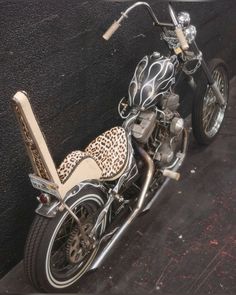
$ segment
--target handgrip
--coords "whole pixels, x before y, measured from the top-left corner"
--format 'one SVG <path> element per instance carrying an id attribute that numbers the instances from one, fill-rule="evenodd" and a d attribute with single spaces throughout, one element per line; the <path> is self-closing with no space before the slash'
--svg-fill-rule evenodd
<path id="1" fill-rule="evenodd" d="M 189 46 L 185 36 L 181 27 L 176 27 L 175 32 L 180 43 L 182 50 L 185 51 L 189 49 Z"/>
<path id="2" fill-rule="evenodd" d="M 118 21 L 115 21 L 108 29 L 105 33 L 104 32 L 103 38 L 108 41 L 117 30 L 121 25 L 120 24 Z"/>
<path id="3" fill-rule="evenodd" d="M 178 181 L 180 177 L 180 173 L 167 169 L 164 169 L 163 172 L 163 176 L 165 176 L 177 181 Z"/>

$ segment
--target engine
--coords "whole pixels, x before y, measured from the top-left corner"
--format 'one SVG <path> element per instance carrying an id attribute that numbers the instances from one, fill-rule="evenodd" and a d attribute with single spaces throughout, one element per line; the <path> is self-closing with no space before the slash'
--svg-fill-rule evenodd
<path id="1" fill-rule="evenodd" d="M 159 167 L 168 167 L 175 161 L 176 155 L 181 149 L 183 136 L 184 122 L 177 111 L 179 104 L 179 96 L 174 93 L 170 92 L 164 95 L 163 95 L 158 104 L 158 108 L 142 112 L 133 126 L 132 130 L 132 134 L 140 144 L 146 145 L 147 149 L 149 153 L 158 164 Z"/>

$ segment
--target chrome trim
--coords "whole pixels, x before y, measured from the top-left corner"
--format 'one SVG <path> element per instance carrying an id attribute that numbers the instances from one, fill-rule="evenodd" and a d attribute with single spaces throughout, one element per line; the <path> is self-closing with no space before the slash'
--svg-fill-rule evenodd
<path id="1" fill-rule="evenodd" d="M 59 207 L 61 203 L 59 201 L 55 200 L 56 201 L 53 201 L 49 204 L 39 204 L 39 206 L 35 209 L 35 213 L 45 217 L 48 218 L 53 218 L 55 217 Z"/>
<path id="2" fill-rule="evenodd" d="M 182 11 L 178 13 L 177 16 L 178 23 L 184 28 L 185 28 L 189 26 L 191 21 L 190 14 L 188 12 Z"/>
<path id="3" fill-rule="evenodd" d="M 195 26 L 191 25 L 187 27 L 184 30 L 185 35 L 188 42 L 190 45 L 195 39 L 197 34 L 197 30 Z"/>
<path id="4" fill-rule="evenodd" d="M 217 99 L 219 104 L 224 107 L 226 103 L 224 98 L 218 87 L 216 80 L 213 85 L 211 85 L 212 90 L 213 90 L 215 95 Z"/>
<path id="5" fill-rule="evenodd" d="M 168 5 L 169 13 L 171 17 L 173 23 L 175 27 L 179 27 L 180 25 L 173 9 L 172 5 L 169 3 Z"/>
<path id="6" fill-rule="evenodd" d="M 169 23 L 165 23 L 159 22 L 153 10 L 150 5 L 146 2 L 136 2 L 125 11 L 121 13 L 121 17 L 118 19 L 117 23 L 120 24 L 126 18 L 128 18 L 128 14 L 135 8 L 139 6 L 144 6 L 147 10 L 149 14 L 153 20 L 154 22 L 157 26 L 168 27 L 173 27 L 173 24 Z"/>

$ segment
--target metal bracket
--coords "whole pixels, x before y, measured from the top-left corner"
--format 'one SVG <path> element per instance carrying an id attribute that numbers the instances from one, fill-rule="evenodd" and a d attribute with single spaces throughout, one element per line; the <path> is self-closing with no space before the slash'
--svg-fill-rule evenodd
<path id="1" fill-rule="evenodd" d="M 36 208 L 35 212 L 38 214 L 47 218 L 53 218 L 55 217 L 57 212 L 58 212 L 58 207 L 60 206 L 60 202 L 56 200 L 57 201 L 52 201 L 49 205 L 40 203 L 38 207 Z"/>
<path id="2" fill-rule="evenodd" d="M 112 203 L 115 199 L 115 194 L 110 193 L 109 196 L 109 197 L 104 207 L 100 213 L 99 214 L 95 224 L 91 231 L 89 235 L 91 237 L 95 236 L 99 227 L 102 223 L 104 219 L 107 214 L 110 207 Z"/>
<path id="3" fill-rule="evenodd" d="M 217 99 L 217 100 L 221 107 L 224 107 L 226 103 L 225 104 L 225 100 L 218 87 L 215 81 L 212 85 L 210 85 Z"/>

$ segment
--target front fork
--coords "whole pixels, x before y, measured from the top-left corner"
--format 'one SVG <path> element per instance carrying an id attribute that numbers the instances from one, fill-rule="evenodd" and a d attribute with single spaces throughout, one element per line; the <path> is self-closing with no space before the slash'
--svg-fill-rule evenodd
<path id="1" fill-rule="evenodd" d="M 204 59 L 205 58 L 202 58 L 201 63 L 202 68 L 204 72 L 205 73 L 208 80 L 209 85 L 212 89 L 220 106 L 223 107 L 224 107 L 226 103 L 225 99 L 219 89 L 215 81 L 211 72 Z M 195 53 L 199 54 L 200 52 L 200 51 L 195 41 L 193 41 L 192 44 L 193 49 Z"/>

